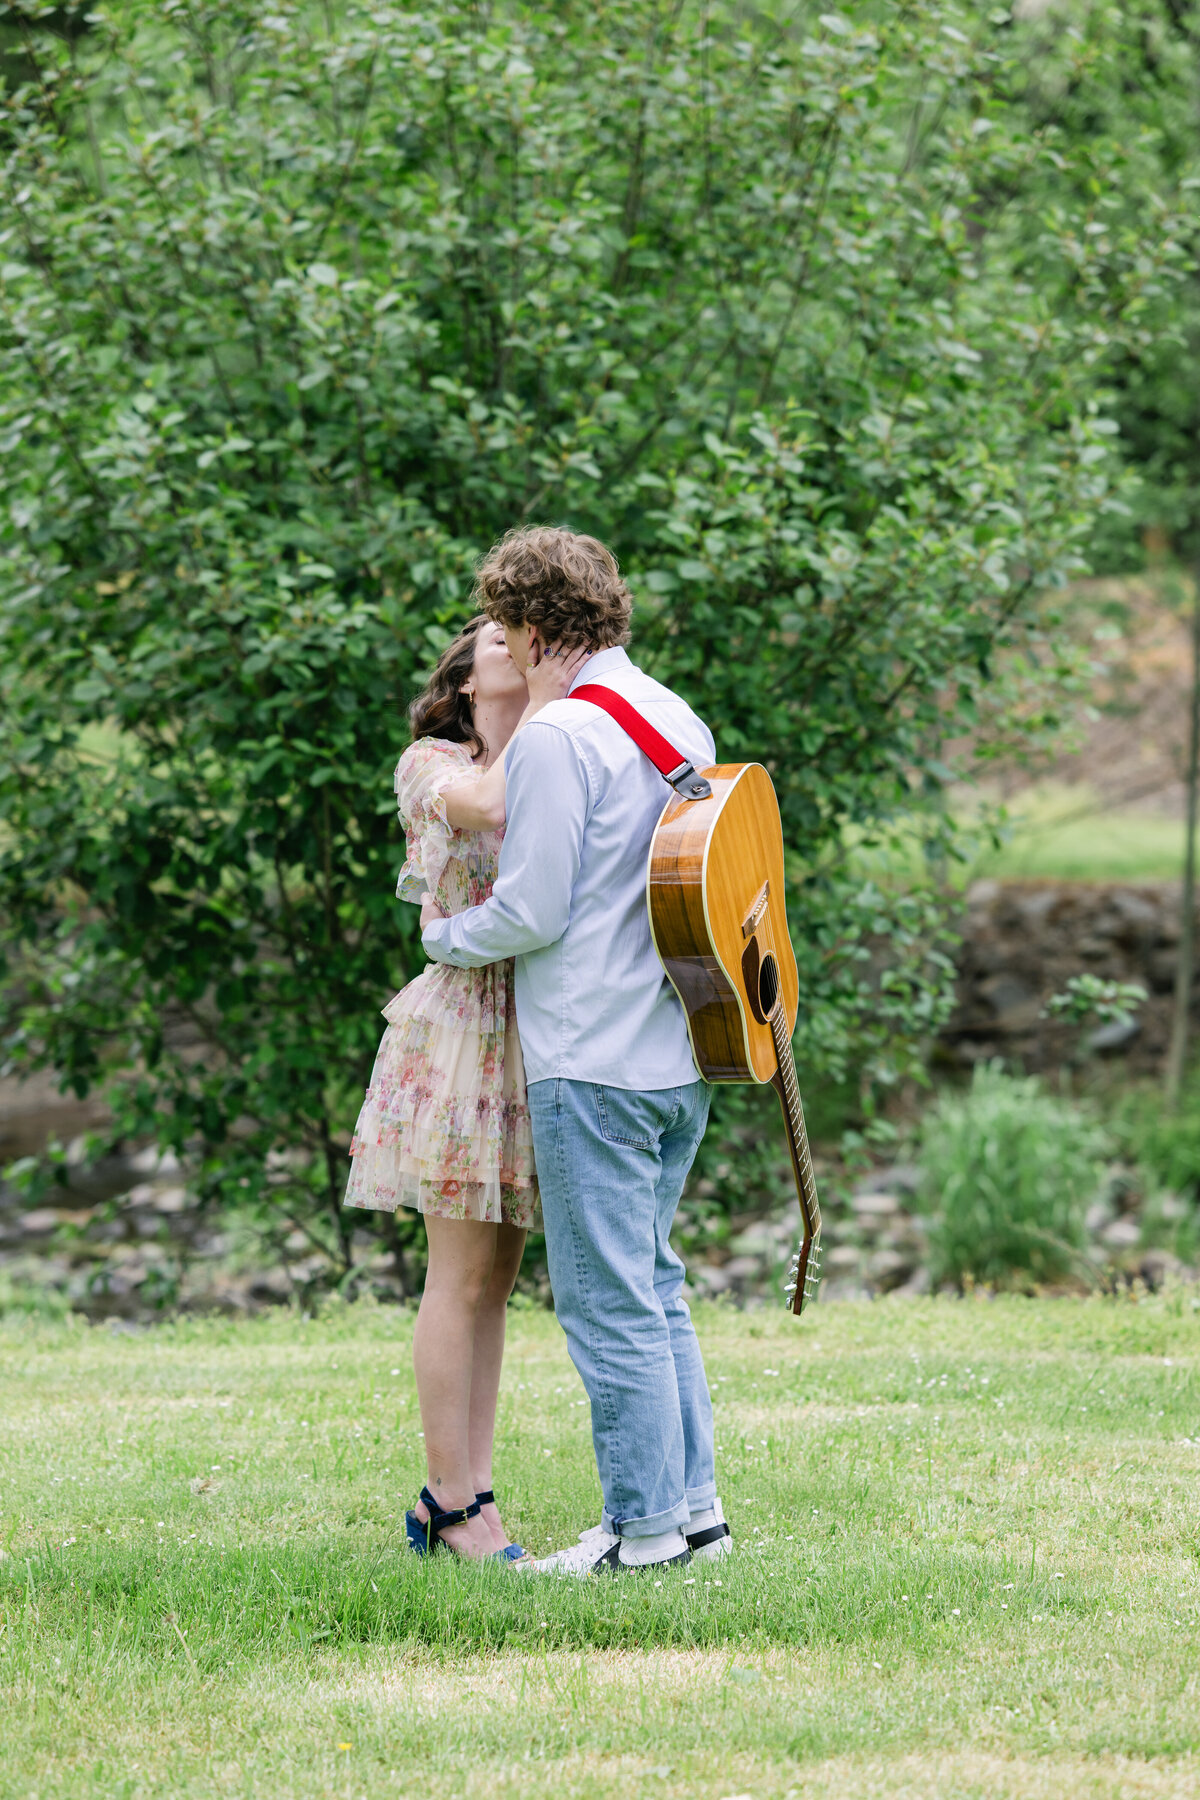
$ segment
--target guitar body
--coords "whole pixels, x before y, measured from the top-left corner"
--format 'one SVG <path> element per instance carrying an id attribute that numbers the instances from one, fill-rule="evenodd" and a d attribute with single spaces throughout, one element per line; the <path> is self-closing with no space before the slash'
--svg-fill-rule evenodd
<path id="1" fill-rule="evenodd" d="M 784 912 L 784 848 L 777 800 L 768 772 L 759 764 L 728 764 L 701 771 L 713 791 L 703 799 L 685 799 L 674 794 L 663 810 L 651 845 L 647 889 L 651 930 L 659 957 L 684 1006 L 697 1067 L 709 1082 L 773 1082 L 781 1100 L 803 1223 L 788 1304 L 796 1314 L 815 1293 L 819 1263 L 820 1213 L 791 1046 L 798 1008 L 798 974 Z"/>
<path id="2" fill-rule="evenodd" d="M 703 770 L 713 790 L 712 798 L 692 803 L 672 798 L 660 818 L 651 847 L 648 884 L 651 927 L 659 957 L 684 1004 L 698 1068 L 709 1082 L 770 1082 L 777 1071 L 772 1031 L 760 1006 L 754 1004 L 743 959 L 748 944 L 742 930 L 766 881 L 778 907 L 784 892 L 784 851 L 778 807 L 770 777 L 760 764 L 732 764 Z M 796 1025 L 799 976 L 787 931 L 775 948 L 789 1038 Z"/>

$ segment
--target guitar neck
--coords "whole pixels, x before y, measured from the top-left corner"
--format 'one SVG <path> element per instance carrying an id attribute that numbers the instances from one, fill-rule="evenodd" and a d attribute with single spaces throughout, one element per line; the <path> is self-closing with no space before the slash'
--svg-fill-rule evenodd
<path id="1" fill-rule="evenodd" d="M 820 1231 L 821 1215 L 790 1036 L 782 1006 L 776 1006 L 770 1019 L 777 1062 L 777 1074 L 773 1080 L 780 1097 L 798 1197 L 807 1235 L 815 1235 Z"/>

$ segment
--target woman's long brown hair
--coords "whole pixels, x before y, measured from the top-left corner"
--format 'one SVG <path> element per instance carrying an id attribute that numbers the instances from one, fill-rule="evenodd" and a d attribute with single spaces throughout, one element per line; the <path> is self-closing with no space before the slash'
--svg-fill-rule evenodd
<path id="1" fill-rule="evenodd" d="M 410 706 L 409 719 L 413 739 L 435 737 L 467 745 L 473 757 L 486 753 L 486 742 L 476 728 L 471 698 L 460 690 L 473 673 L 478 631 L 491 622 L 481 613 L 470 620 L 439 658 L 427 685 Z"/>

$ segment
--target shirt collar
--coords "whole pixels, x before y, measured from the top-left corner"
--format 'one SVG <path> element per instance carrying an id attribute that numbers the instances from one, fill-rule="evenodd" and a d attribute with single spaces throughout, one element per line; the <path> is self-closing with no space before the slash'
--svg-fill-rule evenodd
<path id="1" fill-rule="evenodd" d="M 569 694 L 582 684 L 615 672 L 620 669 L 632 666 L 626 650 L 621 646 L 614 646 L 599 651 L 589 658 L 573 681 Z"/>

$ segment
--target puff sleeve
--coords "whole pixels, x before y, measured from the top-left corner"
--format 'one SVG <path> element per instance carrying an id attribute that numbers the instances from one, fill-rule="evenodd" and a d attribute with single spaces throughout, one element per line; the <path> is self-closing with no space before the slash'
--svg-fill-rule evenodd
<path id="1" fill-rule="evenodd" d="M 454 829 L 448 821 L 444 794 L 448 788 L 479 774 L 462 746 L 441 740 L 421 739 L 409 746 L 398 761 L 394 783 L 399 816 L 406 833 L 406 860 L 400 872 L 396 890 L 398 898 L 420 904 L 423 893 L 435 893 L 453 850 Z"/>

